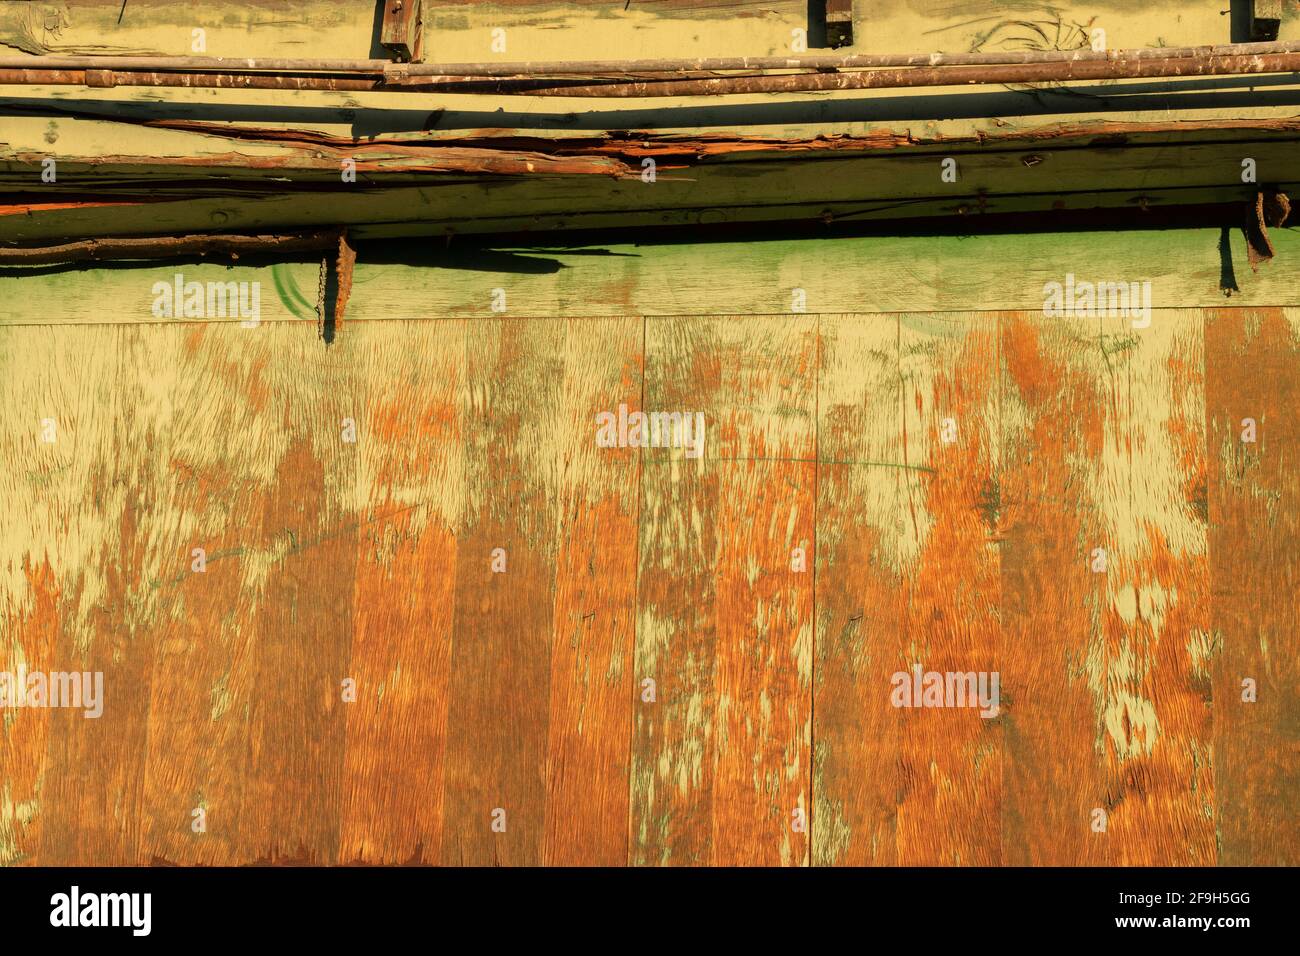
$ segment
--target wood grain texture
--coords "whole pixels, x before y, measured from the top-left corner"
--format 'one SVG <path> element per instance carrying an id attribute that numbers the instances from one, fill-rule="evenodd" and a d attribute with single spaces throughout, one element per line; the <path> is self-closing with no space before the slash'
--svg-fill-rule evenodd
<path id="1" fill-rule="evenodd" d="M 1032 640 L 1041 648 L 1038 654 L 1007 654 L 1008 683 L 1024 686 L 1011 709 L 1009 844 L 1016 862 L 1067 865 L 1213 862 L 1213 778 L 1207 686 L 1196 675 L 1208 638 L 1208 554 L 1206 548 L 1203 343 L 1199 313 L 1171 311 L 1139 330 L 1126 318 L 1068 320 L 1015 315 L 1004 325 L 1008 462 L 1003 499 L 1008 521 L 1004 569 L 1008 617 L 1019 647 Z M 1106 833 L 1092 829 L 1094 811 L 1106 813 Z M 1090 740 L 1078 730 L 1089 724 L 1096 730 Z"/>
<path id="2" fill-rule="evenodd" d="M 835 461 L 820 529 L 840 552 L 819 568 L 819 590 L 840 606 L 823 615 L 818 704 L 818 862 L 991 865 L 1000 862 L 1001 726 L 969 709 L 905 710 L 891 703 L 891 675 L 913 671 L 990 672 L 998 669 L 999 651 L 997 552 L 985 505 L 997 475 L 997 325 L 984 317 L 847 316 L 825 337 L 827 457 Z M 861 772 L 864 764 L 877 768 L 867 779 Z M 936 832 L 934 820 L 945 820 L 944 832 Z"/>
<path id="3" fill-rule="evenodd" d="M 473 248 L 462 251 L 437 250 L 421 262 L 392 263 L 360 257 L 346 321 L 438 321 L 494 317 L 492 293 L 508 277 L 511 315 L 605 318 L 612 312 L 635 316 L 768 315 L 790 310 L 794 289 L 806 291 L 808 314 L 983 311 L 1042 311 L 1045 285 L 1072 273 L 1081 278 L 1133 275 L 1135 261 L 1152 284 L 1152 307 L 1158 310 L 1222 305 L 1225 262 L 1218 229 L 1126 232 L 1122 242 L 1109 242 L 1095 234 L 873 237 L 756 242 L 616 243 L 581 247 Z M 133 268 L 62 271 L 0 270 L 0 326 L 160 323 L 151 313 L 153 283 L 171 283 L 179 268 L 172 264 L 142 265 Z M 187 264 L 182 268 L 186 282 L 260 281 L 261 322 L 292 322 L 313 317 L 319 261 L 262 265 Z M 1285 263 L 1300 254 L 1300 232 L 1274 229 L 1270 234 L 1278 260 L 1250 271 L 1240 230 L 1228 235 L 1229 261 L 1235 263 L 1235 306 L 1300 306 L 1300 293 Z M 173 318 L 167 324 L 238 320 Z"/>
<path id="4" fill-rule="evenodd" d="M 349 409 L 359 428 L 356 500 L 360 525 L 353 601 L 355 626 L 347 677 L 356 682 L 356 699 L 348 709 L 339 855 L 342 862 L 429 863 L 440 861 L 444 834 L 443 801 L 455 587 L 465 483 L 465 324 L 396 324 L 353 330 L 338 343 L 356 366 L 356 407 Z"/>
<path id="5" fill-rule="evenodd" d="M 1215 810 L 1219 861 L 1232 865 L 1295 865 L 1300 853 L 1300 822 L 1296 808 L 1300 784 L 1300 648 L 1297 644 L 1297 540 L 1300 536 L 1297 499 L 1300 489 L 1294 466 L 1297 450 L 1296 411 L 1300 404 L 1300 317 L 1292 310 L 1220 310 L 1207 311 L 1205 323 L 1206 351 L 1218 361 L 1207 362 L 1206 403 L 1211 570 L 1211 630 L 1206 647 L 1214 656 L 1200 665 L 1197 678 L 1210 685 L 1214 708 Z M 1254 443 L 1242 441 L 1245 418 L 1253 419 L 1257 429 Z M 1254 680 L 1258 699 L 1245 702 L 1243 680 Z"/>
<path id="6" fill-rule="evenodd" d="M 1151 325 L 994 312 L 418 319 L 353 323 L 326 349 L 312 321 L 3 326 L 0 330 L 0 487 L 7 505 L 0 551 L 0 667 L 104 671 L 104 715 L 12 707 L 0 714 L 0 863 L 271 863 L 664 865 L 1285 864 L 1297 863 L 1296 660 L 1292 605 L 1297 550 L 1290 449 L 1300 336 L 1286 309 L 1155 310 Z M 926 670 L 1001 673 L 999 713 L 891 706 L 891 676 L 919 664 Z M 701 457 L 678 447 L 599 447 L 597 414 L 629 410 L 702 412 L 706 427 Z M 1258 422 L 1257 442 L 1239 440 L 1245 417 Z M 1257 681 L 1258 701 L 1241 700 L 1242 678 Z M 42 441 L 44 418 L 57 422 L 57 441 Z M 1094 548 L 1106 549 L 1105 572 L 1091 570 Z"/>
<path id="7" fill-rule="evenodd" d="M 598 448 L 592 438 L 598 414 L 638 403 L 643 374 L 643 322 L 632 318 L 593 322 L 563 322 L 561 401 L 556 409 L 539 409 L 554 432 L 552 470 L 555 475 L 557 552 L 546 767 L 546 821 L 542 861 L 548 865 L 619 865 L 628 861 L 630 744 L 636 685 L 633 663 L 636 617 L 638 491 L 643 463 L 635 448 Z"/>
<path id="8" fill-rule="evenodd" d="M 541 862 L 545 820 L 545 769 L 556 555 L 553 487 L 549 456 L 527 453 L 550 444 L 542 416 L 557 409 L 562 331 L 556 322 L 498 320 L 466 324 L 467 413 L 464 529 L 457 568 L 444 801 L 444 815 L 458 822 L 443 842 L 443 863 L 533 865 Z M 493 822 L 504 823 L 504 833 L 493 830 Z"/>
<path id="9" fill-rule="evenodd" d="M 918 479 L 901 449 L 902 380 L 898 361 L 899 321 L 893 316 L 823 316 L 820 325 L 818 440 L 819 444 L 817 549 L 818 594 L 814 695 L 814 796 L 813 861 L 815 865 L 892 865 L 899 862 L 898 827 L 901 711 L 888 707 L 889 678 L 896 667 L 906 613 L 902 582 L 911 560 L 906 550 L 906 498 Z"/>
<path id="10" fill-rule="evenodd" d="M 1098 731 L 1099 707 L 1087 677 L 1095 628 L 1090 564 L 1094 547 L 1103 546 L 1104 505 L 1076 473 L 1076 465 L 1096 461 L 1103 451 L 1105 414 L 1096 367 L 1102 360 L 1098 340 L 1076 325 L 1014 313 L 1004 317 L 999 328 L 1004 419 L 1004 466 L 998 487 L 1003 623 L 1008 655 L 1002 666 L 1007 684 L 1018 689 L 1008 714 L 1005 735 L 1003 842 L 1006 863 L 1017 865 L 1105 865 L 1109 859 L 1109 842 L 1090 827 L 1093 808 L 1109 813 Z"/>
<path id="11" fill-rule="evenodd" d="M 706 430 L 702 456 L 688 457 L 684 448 L 651 448 L 644 464 L 636 672 L 656 681 L 656 701 L 638 705 L 633 743 L 632 822 L 633 862 L 654 864 L 773 865 L 805 862 L 808 827 L 796 830 L 795 811 L 810 814 L 809 763 L 814 484 L 816 338 L 811 318 L 781 317 L 752 322 L 735 318 L 655 320 L 647 324 L 645 409 L 703 414 Z M 792 570 L 795 547 L 806 553 L 805 571 Z"/>

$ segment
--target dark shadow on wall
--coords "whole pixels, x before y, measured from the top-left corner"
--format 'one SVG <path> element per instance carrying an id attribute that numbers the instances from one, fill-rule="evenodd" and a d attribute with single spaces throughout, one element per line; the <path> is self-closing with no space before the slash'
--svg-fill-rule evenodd
<path id="1" fill-rule="evenodd" d="M 375 0 L 373 25 L 369 55 L 370 59 L 391 59 L 390 53 L 380 43 L 383 16 L 386 0 Z"/>
<path id="2" fill-rule="evenodd" d="M 1218 249 L 1220 258 L 1220 289 L 1227 296 L 1240 291 L 1236 280 L 1231 251 L 1231 228 L 1225 225 L 1221 229 Z"/>
<path id="3" fill-rule="evenodd" d="M 806 11 L 807 33 L 807 42 L 810 49 L 821 49 L 827 47 L 826 10 L 826 0 L 807 0 Z"/>

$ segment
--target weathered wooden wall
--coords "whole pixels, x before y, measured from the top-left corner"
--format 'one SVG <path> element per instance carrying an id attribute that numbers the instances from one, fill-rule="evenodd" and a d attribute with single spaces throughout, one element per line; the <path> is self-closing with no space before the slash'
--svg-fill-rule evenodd
<path id="1" fill-rule="evenodd" d="M 1246 305 L 1222 297 L 1214 233 L 905 241 L 891 260 L 888 240 L 762 244 L 734 263 L 715 245 L 638 250 L 638 258 L 570 253 L 556 270 L 503 270 L 377 267 L 357 272 L 356 313 L 326 348 L 308 311 L 316 267 L 240 267 L 234 277 L 265 281 L 263 324 L 150 318 L 149 287 L 179 268 L 196 278 L 232 278 L 216 266 L 62 270 L 0 277 L 0 666 L 105 672 L 105 715 L 26 709 L 0 712 L 0 863 L 48 864 L 313 862 L 529 864 L 1297 864 L 1300 860 L 1300 672 L 1297 637 L 1300 339 L 1288 234 L 1278 234 L 1279 260 L 1239 276 Z M 1068 270 L 1097 277 L 1158 277 L 1152 323 L 1043 317 L 1040 285 Z M 920 661 L 927 669 L 1001 672 L 1002 714 L 987 721 L 970 709 L 894 709 L 889 676 Z M 705 454 L 596 447 L 595 414 L 619 407 L 704 412 Z M 790 312 L 790 288 L 804 285 L 810 311 Z M 489 290 L 507 288 L 508 312 L 490 313 Z M 923 288 L 918 308 L 880 309 Z M 1239 440 L 1245 417 L 1258 421 L 1258 442 Z M 207 549 L 207 571 L 191 571 L 192 548 Z M 206 809 L 207 833 L 192 833 L 191 812 Z M 1089 568 L 1096 547 L 1110 556 L 1105 574 Z M 1241 679 L 1257 681 L 1258 701 L 1241 700 Z M 807 549 L 807 572 L 791 570 L 793 549 Z M 791 828 L 795 807 L 810 814 L 806 833 Z M 1095 808 L 1109 814 L 1106 833 L 1091 830 Z M 940 441 L 942 419 L 954 419 L 956 441 Z M 506 833 L 490 829 L 496 807 L 506 809 Z"/>
<path id="2" fill-rule="evenodd" d="M 107 698 L 99 720 L 66 710 L 0 709 L 0 864 L 312 863 L 553 864 L 1300 864 L 1300 478 L 1300 313 L 1294 232 L 1273 230 L 1276 261 L 1251 271 L 1236 230 L 724 242 L 562 244 L 552 230 L 707 225 L 768 219 L 890 218 L 1253 200 L 1257 188 L 1294 186 L 1295 81 L 1091 84 L 1077 89 L 920 90 L 603 103 L 554 98 L 17 87 L 0 97 L 0 241 L 353 224 L 357 236 L 412 236 L 403 247 L 363 245 L 347 319 L 327 348 L 316 332 L 317 262 L 0 269 L 0 669 L 103 671 Z M 784 54 L 808 22 L 805 0 L 638 0 L 598 11 L 564 0 L 424 3 L 426 61 Z M 377 57 L 374 3 L 0 0 L 0 48 L 7 52 L 316 57 Z M 1073 49 L 1101 27 L 1109 48 L 1228 42 L 1227 3 L 895 0 L 855 6 L 853 52 Z M 1044 317 L 1042 286 L 1065 277 L 1153 283 L 1153 324 Z M 894 709 L 889 677 L 912 668 L 1001 673 L 1001 712 Z M 597 447 L 594 416 L 623 406 L 704 413 L 705 452 Z M 260 318 L 152 315 L 155 281 L 260 282 Z M 467 241 L 469 231 L 535 231 L 536 245 Z M 364 189 L 338 185 L 339 161 L 356 153 Z M 960 156 L 961 185 L 942 185 L 935 161 Z M 652 189 L 636 175 L 647 154 L 665 166 Z M 59 181 L 37 185 L 43 159 L 58 160 Z M 1258 183 L 1240 181 L 1243 155 L 1259 161 Z M 1281 38 L 1300 30 L 1288 4 Z"/>

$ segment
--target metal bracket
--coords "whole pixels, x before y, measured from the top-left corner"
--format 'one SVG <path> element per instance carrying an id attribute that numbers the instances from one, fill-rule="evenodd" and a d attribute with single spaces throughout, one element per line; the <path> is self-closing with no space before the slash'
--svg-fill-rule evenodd
<path id="1" fill-rule="evenodd" d="M 380 44 L 393 53 L 398 60 L 409 62 L 417 60 L 420 54 L 422 31 L 421 0 L 385 0 L 380 35 Z"/>
<path id="2" fill-rule="evenodd" d="M 1282 6 L 1282 0 L 1251 0 L 1249 14 L 1249 33 L 1251 42 L 1267 42 L 1276 40 L 1279 32 Z"/>
<path id="3" fill-rule="evenodd" d="M 825 16 L 826 38 L 827 45 L 832 48 L 837 48 L 853 45 L 853 0 L 825 0 Z"/>

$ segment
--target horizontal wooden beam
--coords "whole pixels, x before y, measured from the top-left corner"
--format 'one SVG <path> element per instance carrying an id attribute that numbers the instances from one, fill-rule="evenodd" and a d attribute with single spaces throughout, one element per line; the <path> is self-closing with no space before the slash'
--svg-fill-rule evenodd
<path id="1" fill-rule="evenodd" d="M 636 135 L 506 141 L 494 149 L 485 141 L 354 141 L 301 130 L 294 142 L 280 129 L 275 154 L 244 155 L 222 147 L 211 124 L 198 124 L 194 140 L 208 155 L 58 156 L 58 182 L 40 185 L 43 152 L 0 153 L 0 242 L 48 243 L 101 236 L 409 224 L 428 235 L 612 228 L 694 227 L 708 223 L 854 222 L 1110 209 L 1152 209 L 1189 204 L 1243 202 L 1254 197 L 1257 183 L 1300 194 L 1293 154 L 1300 139 L 1300 119 L 1224 120 L 1198 123 L 1095 123 L 936 142 L 914 141 L 905 133 L 800 141 L 750 137 Z M 656 163 L 653 182 L 641 177 L 647 159 Z M 356 176 L 350 183 L 339 174 L 351 158 Z M 258 141 L 258 130 L 242 129 L 241 143 Z"/>
<path id="2" fill-rule="evenodd" d="M 999 311 L 1043 311 L 1045 285 L 1071 275 L 1086 281 L 1150 281 L 1154 325 L 1172 310 L 1191 307 L 1300 306 L 1300 291 L 1292 264 L 1300 257 L 1300 231 L 1272 230 L 1275 260 L 1252 272 L 1242 230 L 1216 226 L 1184 229 L 984 235 L 838 237 L 756 241 L 752 235 L 706 243 L 605 242 L 595 245 L 548 245 L 543 241 L 481 243 L 470 240 L 375 247 L 363 240 L 356 263 L 354 293 L 347 309 L 347 322 L 410 321 L 412 325 L 458 318 L 515 319 L 536 316 L 790 315 L 795 288 L 808 313 L 905 313 L 977 310 L 991 322 Z M 173 281 L 178 266 L 166 262 L 125 269 L 0 269 L 0 326 L 79 324 L 120 325 L 157 323 L 151 309 L 153 283 Z M 187 282 L 259 281 L 262 288 L 262 321 L 317 321 L 320 257 L 306 252 L 297 262 L 188 263 L 183 270 Z M 1095 322 L 1061 319 L 1082 339 L 1096 336 Z M 507 312 L 493 311 L 493 289 L 506 291 Z M 1238 287 L 1226 299 L 1225 279 Z M 213 320 L 175 318 L 172 323 Z"/>

